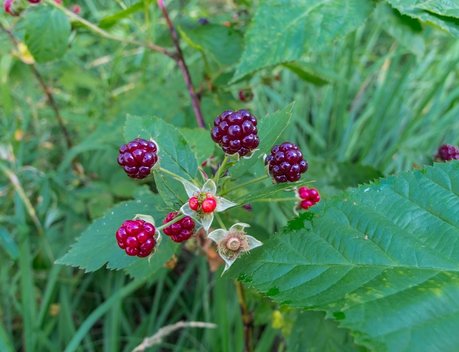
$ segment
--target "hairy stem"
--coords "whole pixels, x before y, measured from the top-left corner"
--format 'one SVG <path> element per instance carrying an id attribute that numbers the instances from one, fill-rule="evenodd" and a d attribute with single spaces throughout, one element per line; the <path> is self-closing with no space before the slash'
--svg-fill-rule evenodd
<path id="1" fill-rule="evenodd" d="M 214 181 L 218 188 L 218 183 L 221 176 L 224 172 L 228 161 L 228 157 L 225 153 L 225 156 L 216 173 L 214 177 Z"/>
<path id="2" fill-rule="evenodd" d="M 163 0 L 157 0 L 158 5 L 162 12 L 165 19 L 171 35 L 171 37 L 177 52 L 176 61 L 182 74 L 190 96 L 197 124 L 201 128 L 205 128 L 205 122 L 202 114 L 200 102 L 198 95 L 196 93 L 189 70 L 184 58 L 183 53 L 181 49 L 178 35 L 176 30 L 171 20 L 168 12 Z"/>

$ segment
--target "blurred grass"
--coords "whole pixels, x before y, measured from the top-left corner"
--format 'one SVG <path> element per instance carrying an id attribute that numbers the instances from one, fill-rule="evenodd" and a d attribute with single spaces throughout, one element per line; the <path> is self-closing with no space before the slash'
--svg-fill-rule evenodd
<path id="1" fill-rule="evenodd" d="M 176 333 L 152 350 L 191 351 L 242 351 L 243 328 L 232 280 L 209 271 L 206 259 L 183 250 L 174 270 L 163 269 L 146 281 L 133 281 L 122 273 L 102 270 L 89 274 L 53 265 L 54 259 L 63 254 L 73 240 L 89 223 L 118 201 L 130 198 L 143 187 L 154 187 L 149 180 L 140 185 L 125 179 L 115 162 L 117 147 L 121 140 L 121 125 L 126 113 L 157 115 L 181 127 L 196 127 L 182 78 L 171 61 L 166 58 L 101 40 L 83 31 L 74 38 L 64 60 L 40 66 L 41 73 L 51 85 L 76 144 L 68 152 L 54 118 L 28 67 L 12 54 L 12 48 L 5 35 L 0 32 L 0 164 L 15 175 L 24 189 L 25 199 L 4 174 L 0 174 L 0 298 L 0 351 L 130 351 L 145 337 L 153 334 L 162 326 L 182 320 L 199 320 L 218 324 L 217 330 L 188 329 Z M 310 162 L 309 178 L 315 181 L 324 197 L 352 184 L 429 163 L 438 145 L 444 142 L 459 144 L 459 89 L 456 84 L 458 72 L 459 44 L 447 35 L 428 29 L 422 35 L 427 50 L 417 56 L 398 43 L 371 19 L 362 29 L 323 52 L 314 53 L 304 58 L 305 64 L 323 73 L 329 83 L 316 86 L 283 67 L 261 71 L 246 81 L 229 87 L 225 84 L 232 76 L 206 71 L 201 54 L 186 46 L 186 55 L 197 86 L 203 89 L 203 107 L 208 122 L 226 108 L 248 107 L 260 118 L 295 101 L 294 125 L 285 137 L 300 144 Z M 282 331 L 271 326 L 272 304 L 249 291 L 249 304 L 255 313 L 256 352 L 283 350 Z M 242 210 L 237 214 L 241 220 L 260 224 L 253 229 L 263 237 L 283 226 L 292 215 L 293 203 L 275 204 L 257 203 L 252 213 Z M 164 29 L 156 24 L 159 14 L 150 7 L 115 25 L 114 30 L 168 44 Z M 210 16 L 218 23 L 232 19 L 235 7 L 224 2 L 191 1 L 172 5 L 177 20 Z M 84 16 L 96 22 L 108 15 L 132 5 L 134 1 L 79 1 Z M 242 103 L 236 98 L 240 88 L 248 88 L 255 94 L 252 102 Z M 85 168 L 85 176 L 75 174 L 71 166 L 76 157 Z M 34 223 L 27 208 L 30 201 L 39 221 Z M 206 90 L 205 73 L 212 77 L 212 91 Z M 12 19 L 0 16 L 0 22 L 10 25 Z M 246 23 L 242 20 L 234 25 L 243 27 Z M 44 228 L 44 234 L 39 234 L 37 227 Z M 354 174 L 362 176 L 357 182 Z M 16 34 L 22 35 L 19 25 Z"/>

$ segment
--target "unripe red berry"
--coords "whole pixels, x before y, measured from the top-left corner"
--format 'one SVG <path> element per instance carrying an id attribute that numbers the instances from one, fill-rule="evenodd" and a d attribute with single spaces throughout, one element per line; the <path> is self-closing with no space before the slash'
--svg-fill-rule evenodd
<path id="1" fill-rule="evenodd" d="M 41 2 L 41 0 L 28 0 L 29 3 L 33 4 L 37 4 Z"/>
<path id="2" fill-rule="evenodd" d="M 71 10 L 71 11 L 77 15 L 79 15 L 81 12 L 81 7 L 79 5 L 75 4 L 76 5 L 72 5 Z"/>
<path id="3" fill-rule="evenodd" d="M 197 197 L 191 197 L 189 200 L 189 206 L 192 210 L 197 211 L 198 211 L 200 206 L 199 201 Z"/>
<path id="4" fill-rule="evenodd" d="M 191 217 L 185 216 L 184 218 L 169 226 L 164 228 L 163 232 L 168 236 L 170 236 L 173 241 L 178 242 L 182 242 L 187 240 L 194 234 L 195 223 Z M 171 221 L 180 214 L 177 212 L 170 212 L 162 223 L 165 224 Z"/>
<path id="5" fill-rule="evenodd" d="M 314 205 L 320 201 L 320 195 L 318 191 L 316 189 L 303 186 L 298 189 L 298 194 L 301 199 L 301 202 L 299 203 L 299 207 L 303 209 L 307 209 Z"/>
<path id="6" fill-rule="evenodd" d="M 156 229 L 154 225 L 143 220 L 125 220 L 116 233 L 116 239 L 119 247 L 124 250 L 130 256 L 146 257 L 150 255 L 156 245 L 156 241 L 155 237 Z"/>
<path id="7" fill-rule="evenodd" d="M 201 207 L 203 212 L 206 213 L 211 213 L 216 209 L 217 205 L 216 199 L 211 196 L 208 196 L 202 203 Z"/>

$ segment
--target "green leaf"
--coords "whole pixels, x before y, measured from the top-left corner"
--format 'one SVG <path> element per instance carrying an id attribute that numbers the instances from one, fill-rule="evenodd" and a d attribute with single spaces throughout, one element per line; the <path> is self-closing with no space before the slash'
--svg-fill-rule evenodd
<path id="1" fill-rule="evenodd" d="M 180 27 L 179 29 L 183 39 L 191 46 L 209 56 L 219 64 L 223 66 L 230 66 L 236 64 L 240 57 L 241 56 L 243 43 L 241 33 L 232 28 L 229 28 L 225 26 L 214 24 L 208 24 L 206 25 L 192 28 Z"/>
<path id="2" fill-rule="evenodd" d="M 204 129 L 200 128 L 181 128 L 180 131 L 186 139 L 191 148 L 194 153 L 199 164 L 203 162 L 212 156 L 215 148 L 215 144 L 211 138 L 209 130 Z"/>
<path id="3" fill-rule="evenodd" d="M 424 22 L 432 24 L 456 36 L 459 36 L 459 9 L 457 1 L 441 0 L 386 0 L 389 4 L 403 14 L 420 20 Z"/>
<path id="4" fill-rule="evenodd" d="M 152 1 L 140 1 L 122 10 L 105 17 L 101 19 L 99 23 L 99 27 L 106 29 L 111 27 L 115 25 L 122 20 L 137 12 L 141 11 Z"/>
<path id="5" fill-rule="evenodd" d="M 19 255 L 19 251 L 18 247 L 16 243 L 9 232 L 8 232 L 6 228 L 0 227 L 0 247 L 8 254 L 11 259 L 17 259 Z"/>
<path id="6" fill-rule="evenodd" d="M 386 3 L 381 2 L 376 8 L 374 14 L 374 18 L 381 28 L 385 31 L 407 49 L 416 55 L 423 55 L 425 48 L 425 44 L 422 35 L 422 27 L 419 21 L 408 16 L 400 14 L 398 11 L 392 8 Z"/>
<path id="7" fill-rule="evenodd" d="M 281 233 L 274 236 L 262 246 L 236 264 L 233 272 L 278 302 L 292 306 L 326 311 L 328 317 L 336 319 L 341 327 L 351 329 L 357 343 L 375 350 L 399 351 L 400 349 L 413 351 L 422 350 L 454 351 L 459 343 L 459 336 L 456 332 L 459 322 L 459 162 L 451 161 L 418 171 L 408 172 L 346 192 L 339 197 L 321 202 L 316 208 L 314 218 L 308 212 L 294 221 Z"/>
<path id="8" fill-rule="evenodd" d="M 255 164 L 263 165 L 263 156 L 270 151 L 272 147 L 278 140 L 283 133 L 289 126 L 291 120 L 294 103 L 291 103 L 281 110 L 268 115 L 260 120 L 259 118 L 258 127 L 258 133 L 260 141 L 259 150 L 256 151 L 250 159 L 242 159 L 230 170 L 232 177 L 238 177 L 249 171 L 254 171 Z M 263 173 L 264 168 L 261 168 Z"/>
<path id="9" fill-rule="evenodd" d="M 197 174 L 197 161 L 190 147 L 183 136 L 175 127 L 156 117 L 143 118 L 129 115 L 126 120 L 124 137 L 128 141 L 138 137 L 155 140 L 158 145 L 159 151 L 159 163 L 161 167 L 187 179 L 191 180 L 195 178 Z"/>
<path id="10" fill-rule="evenodd" d="M 282 65 L 294 73 L 300 78 L 308 82 L 318 86 L 322 86 L 330 83 L 331 79 L 327 77 L 316 68 L 312 65 L 301 63 L 286 63 Z"/>
<path id="11" fill-rule="evenodd" d="M 307 1 L 301 0 L 288 1 L 276 0 L 262 1 L 258 7 L 245 38 L 245 49 L 233 80 L 237 80 L 252 72 L 262 68 L 300 59 L 305 51 L 315 51 L 328 45 L 333 41 L 343 37 L 363 24 L 373 9 L 372 1 L 362 0 L 311 0 Z"/>
<path id="12" fill-rule="evenodd" d="M 120 203 L 108 211 L 104 216 L 97 220 L 87 228 L 72 246 L 70 250 L 62 257 L 55 262 L 58 264 L 62 264 L 80 268 L 88 272 L 96 271 L 106 264 L 108 269 L 125 269 L 134 276 L 141 276 L 153 273 L 160 268 L 165 261 L 170 258 L 177 246 L 167 239 L 164 239 L 158 247 L 150 261 L 146 258 L 128 257 L 126 253 L 117 246 L 115 234 L 120 225 L 126 220 L 131 219 L 137 214 L 144 214 L 153 216 L 157 224 L 161 224 L 167 212 L 159 196 L 149 193 L 136 200 Z"/>
<path id="13" fill-rule="evenodd" d="M 25 33 L 24 40 L 29 50 L 37 62 L 48 62 L 59 58 L 63 56 L 67 50 L 69 37 L 71 32 L 71 28 L 70 23 L 66 15 L 56 8 L 44 5 L 30 8 L 26 13 L 24 18 L 25 24 Z"/>
<path id="14" fill-rule="evenodd" d="M 188 200 L 183 184 L 178 181 L 170 176 L 161 172 L 155 172 L 154 175 L 155 179 L 155 183 L 159 194 L 164 202 L 168 207 L 172 211 L 178 211 L 183 204 Z"/>
<path id="15" fill-rule="evenodd" d="M 293 329 L 286 340 L 288 351 L 292 352 L 296 351 L 300 352 L 333 352 L 337 351 L 344 352 L 358 351 L 359 349 L 354 343 L 349 331 L 339 328 L 335 322 L 331 320 L 325 319 L 324 314 L 319 312 L 297 312 L 296 316 L 292 324 Z"/>

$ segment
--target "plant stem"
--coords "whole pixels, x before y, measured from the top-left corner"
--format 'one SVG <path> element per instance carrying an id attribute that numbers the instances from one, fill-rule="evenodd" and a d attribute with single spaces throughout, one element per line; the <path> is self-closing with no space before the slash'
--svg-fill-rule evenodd
<path id="1" fill-rule="evenodd" d="M 240 282 L 236 281 L 235 283 L 237 294 L 239 304 L 241 309 L 242 321 L 244 325 L 244 352 L 252 352 L 253 350 L 252 340 L 253 334 L 253 320 L 252 315 L 248 307 L 245 296 L 244 288 Z"/>
<path id="2" fill-rule="evenodd" d="M 225 168 L 228 161 L 228 157 L 225 153 L 225 156 L 216 173 L 214 177 L 214 181 L 218 188 L 218 183 L 221 176 L 224 171 Z"/>
<path id="3" fill-rule="evenodd" d="M 182 177 L 166 169 L 159 167 L 157 170 L 163 173 L 167 174 L 180 182 L 187 181 L 185 182 L 189 182 Z"/>
<path id="4" fill-rule="evenodd" d="M 291 198 L 293 197 L 287 198 L 287 197 L 285 198 L 263 198 L 252 201 L 249 203 L 266 202 L 271 202 L 269 203 L 278 202 L 284 202 L 293 201 L 297 201 L 297 198 Z"/>
<path id="5" fill-rule="evenodd" d="M 259 182 L 261 182 L 267 179 L 269 177 L 266 175 L 264 175 L 246 182 L 238 185 L 222 193 L 222 196 L 232 192 L 238 189 L 243 188 L 249 185 L 255 184 Z"/>
<path id="6" fill-rule="evenodd" d="M 185 217 L 185 216 L 186 215 L 182 214 L 176 217 L 172 220 L 156 228 L 159 231 L 163 230 L 164 228 L 168 227 L 173 224 L 179 221 Z"/>
<path id="7" fill-rule="evenodd" d="M 171 20 L 168 12 L 163 0 L 157 0 L 158 5 L 162 12 L 165 19 L 171 35 L 172 40 L 175 46 L 177 52 L 176 61 L 178 66 L 181 71 L 190 96 L 197 124 L 201 128 L 205 128 L 205 122 L 202 114 L 200 102 L 198 95 L 197 95 L 193 85 L 191 76 L 183 55 L 180 45 L 179 38 L 176 30 Z"/>

